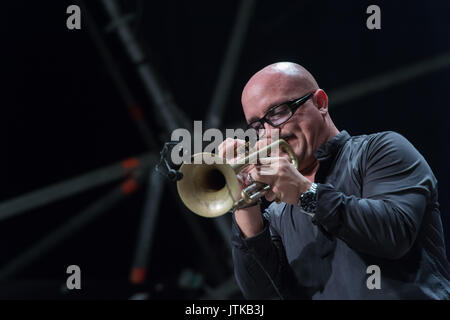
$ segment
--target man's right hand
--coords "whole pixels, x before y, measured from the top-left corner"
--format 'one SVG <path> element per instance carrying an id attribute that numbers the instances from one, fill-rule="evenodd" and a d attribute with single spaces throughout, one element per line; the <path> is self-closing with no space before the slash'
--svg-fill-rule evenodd
<path id="1" fill-rule="evenodd" d="M 261 209 L 259 205 L 255 205 L 244 209 L 235 210 L 235 220 L 245 237 L 251 237 L 260 233 L 263 229 L 263 222 L 261 213 Z M 235 163 L 239 159 L 246 155 L 237 153 L 245 150 L 245 140 L 227 138 L 227 139 L 218 146 L 219 156 L 220 156 L 226 159 L 227 163 Z M 237 177 L 241 188 L 241 190 L 251 184 L 252 182 L 248 180 L 248 172 L 254 168 L 254 165 L 249 165 L 238 173 Z"/>
<path id="2" fill-rule="evenodd" d="M 226 159 L 227 163 L 232 164 L 237 162 L 237 161 L 245 156 L 244 151 L 245 153 L 245 141 L 240 139 L 234 139 L 228 138 L 221 143 L 218 147 L 219 156 Z M 237 175 L 237 176 L 241 190 L 250 185 L 252 182 L 248 179 L 248 175 L 249 171 L 253 169 L 255 165 L 249 165 L 241 170 Z"/>

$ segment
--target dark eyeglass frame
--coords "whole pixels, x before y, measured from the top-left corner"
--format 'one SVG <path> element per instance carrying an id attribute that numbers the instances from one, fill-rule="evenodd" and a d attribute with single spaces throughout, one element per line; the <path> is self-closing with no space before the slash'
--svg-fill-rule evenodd
<path id="1" fill-rule="evenodd" d="M 262 118 L 253 121 L 247 125 L 247 129 L 252 128 L 256 130 L 259 130 L 255 128 L 252 125 L 259 122 L 262 126 L 263 129 L 264 127 L 264 123 L 268 123 L 272 127 L 276 128 L 289 121 L 298 109 L 301 106 L 316 92 L 310 92 L 300 98 L 284 102 L 271 107 L 265 114 Z M 271 122 L 267 117 L 270 113 L 273 110 L 281 106 L 282 105 L 287 105 L 291 112 L 291 115 L 284 121 L 276 125 Z M 277 114 L 275 114 L 270 115 L 273 116 Z"/>

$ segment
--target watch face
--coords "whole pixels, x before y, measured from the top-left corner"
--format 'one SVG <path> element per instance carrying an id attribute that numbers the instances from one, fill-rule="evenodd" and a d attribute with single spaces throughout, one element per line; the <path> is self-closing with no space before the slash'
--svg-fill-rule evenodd
<path id="1" fill-rule="evenodd" d="M 317 189 L 318 185 L 315 183 L 313 183 L 310 188 L 310 189 L 303 193 L 300 197 L 300 202 L 299 204 L 303 211 L 310 214 L 315 214 L 316 210 L 317 202 Z"/>
<path id="2" fill-rule="evenodd" d="M 315 193 L 313 192 L 308 191 L 303 194 L 301 198 L 301 206 L 304 211 L 309 212 L 315 212 L 316 202 L 314 198 L 315 198 Z"/>
<path id="3" fill-rule="evenodd" d="M 313 199 L 314 193 L 310 192 L 306 192 L 303 198 L 303 199 L 307 201 L 311 201 L 312 197 Z"/>

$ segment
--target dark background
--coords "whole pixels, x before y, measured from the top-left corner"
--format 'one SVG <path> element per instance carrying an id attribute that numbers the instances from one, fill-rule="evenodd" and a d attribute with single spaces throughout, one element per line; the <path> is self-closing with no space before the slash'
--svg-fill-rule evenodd
<path id="1" fill-rule="evenodd" d="M 240 101 L 241 90 L 250 76 L 266 65 L 279 61 L 292 61 L 302 64 L 315 76 L 319 84 L 330 95 L 330 113 L 337 127 L 355 135 L 391 130 L 401 133 L 424 155 L 439 181 L 440 202 L 448 253 L 450 245 L 448 142 L 448 129 L 450 68 L 442 68 L 337 105 L 333 105 L 333 94 L 341 88 L 427 60 L 450 51 L 450 2 L 444 1 L 257 1 L 237 67 L 223 120 L 223 128 L 234 128 L 244 122 Z M 82 30 L 68 30 L 66 8 L 72 1 L 4 1 L 0 23 L 1 44 L 1 163 L 0 200 L 4 201 L 28 192 L 119 161 L 147 150 L 88 32 L 82 11 Z M 195 216 L 196 221 L 217 252 L 218 262 L 225 269 L 215 276 L 202 254 L 172 195 L 165 189 L 153 243 L 148 277 L 144 285 L 132 285 L 128 279 L 136 245 L 136 238 L 147 189 L 145 184 L 137 193 L 113 208 L 0 285 L 0 298 L 111 298 L 126 299 L 136 292 L 145 292 L 152 298 L 196 298 L 205 293 L 202 288 L 185 289 L 177 284 L 183 271 L 190 270 L 200 276 L 207 287 L 217 286 L 231 275 L 228 251 L 210 220 Z M 137 14 L 131 23 L 139 40 L 148 53 L 148 58 L 179 107 L 193 120 L 205 120 L 240 1 L 131 1 L 118 1 L 124 13 Z M 0 222 L 0 265 L 4 265 L 114 187 L 116 182 Z M 104 39 L 119 65 L 122 75 L 143 108 L 145 117 L 158 141 L 156 152 L 162 147 L 163 126 L 116 34 L 103 32 Z M 83 290 L 64 294 L 60 289 L 65 283 L 67 265 L 78 264 L 82 271 Z M 86 1 L 86 8 L 103 31 L 109 22 L 100 1 Z M 381 7 L 381 30 L 368 30 L 366 9 L 371 3 Z"/>

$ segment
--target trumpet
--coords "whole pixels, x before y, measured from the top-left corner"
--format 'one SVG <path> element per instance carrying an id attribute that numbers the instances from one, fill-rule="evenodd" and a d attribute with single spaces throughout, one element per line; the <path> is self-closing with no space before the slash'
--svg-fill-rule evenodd
<path id="1" fill-rule="evenodd" d="M 177 182 L 177 189 L 180 197 L 184 204 L 193 212 L 201 216 L 210 218 L 220 216 L 228 212 L 233 209 L 238 209 L 246 205 L 250 205 L 254 203 L 266 193 L 270 189 L 270 185 L 259 182 L 255 182 L 241 191 L 237 175 L 246 167 L 255 162 L 261 154 L 266 155 L 274 149 L 278 148 L 289 155 L 291 163 L 298 169 L 298 160 L 291 147 L 284 139 L 279 139 L 260 149 L 249 153 L 237 163 L 230 164 L 224 159 L 212 153 L 197 153 L 192 156 L 192 163 L 183 163 L 179 170 L 183 173 L 183 178 Z M 239 193 L 242 197 L 239 199 Z"/>

